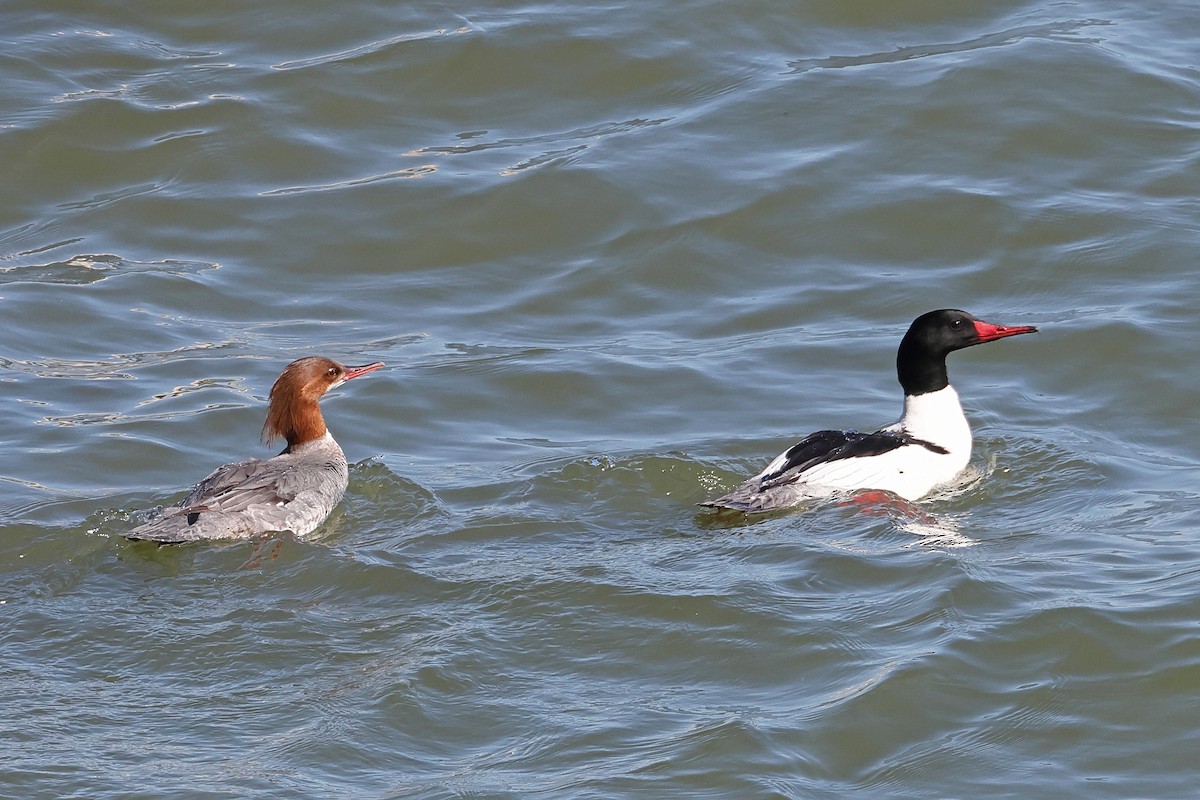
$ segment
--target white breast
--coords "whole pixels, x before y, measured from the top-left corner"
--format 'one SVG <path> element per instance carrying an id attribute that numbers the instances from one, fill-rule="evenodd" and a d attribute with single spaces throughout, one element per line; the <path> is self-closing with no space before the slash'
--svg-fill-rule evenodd
<path id="1" fill-rule="evenodd" d="M 902 415 L 899 421 L 888 427 L 889 430 L 903 431 L 917 438 L 934 443 L 956 455 L 962 455 L 964 466 L 969 459 L 972 445 L 971 431 L 962 409 L 958 396 L 953 387 L 949 385 L 939 391 L 905 397 Z"/>
<path id="2" fill-rule="evenodd" d="M 880 455 L 842 459 L 818 465 L 805 472 L 799 482 L 808 487 L 839 491 L 866 489 L 889 491 L 910 500 L 917 500 L 939 485 L 951 481 L 966 467 L 970 459 L 972 442 L 970 429 L 954 389 L 948 386 L 940 391 L 906 397 L 901 420 L 885 429 L 904 433 L 948 451 L 942 454 L 922 445 L 907 445 Z"/>

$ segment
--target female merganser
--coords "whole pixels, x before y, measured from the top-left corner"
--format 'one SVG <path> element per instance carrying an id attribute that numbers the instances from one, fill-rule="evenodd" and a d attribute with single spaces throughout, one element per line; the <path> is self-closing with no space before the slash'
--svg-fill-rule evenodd
<path id="1" fill-rule="evenodd" d="M 1005 327 L 984 322 L 961 310 L 945 309 L 929 312 L 915 319 L 900 343 L 897 355 L 897 374 L 905 395 L 901 420 L 874 433 L 828 430 L 815 432 L 781 454 L 760 473 L 730 493 L 700 505 L 749 512 L 760 512 L 788 507 L 809 499 L 837 492 L 872 490 L 891 492 L 907 500 L 917 500 L 937 486 L 953 479 L 967 466 L 971 452 L 971 432 L 954 388 L 948 384 L 945 356 L 955 350 L 1016 335 L 1038 332 L 1033 326 Z"/>
<path id="2" fill-rule="evenodd" d="M 288 446 L 279 454 L 266 460 L 250 459 L 221 466 L 203 479 L 177 507 L 166 510 L 160 517 L 125 534 L 128 539 L 175 543 L 199 540 L 246 538 L 271 531 L 290 531 L 302 537 L 319 526 L 339 502 L 348 484 L 348 466 L 344 453 L 326 428 L 318 401 L 329 390 L 384 365 L 381 361 L 361 366 L 345 366 L 326 357 L 305 357 L 288 364 L 271 389 L 263 436 L 268 445 L 274 438 L 285 438 Z"/>

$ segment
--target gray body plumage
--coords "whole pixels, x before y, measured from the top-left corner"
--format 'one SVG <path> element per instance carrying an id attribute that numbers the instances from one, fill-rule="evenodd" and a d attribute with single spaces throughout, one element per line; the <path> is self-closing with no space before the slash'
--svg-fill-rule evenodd
<path id="1" fill-rule="evenodd" d="M 327 431 L 323 437 L 291 447 L 270 459 L 250 459 L 221 466 L 201 481 L 178 506 L 165 510 L 161 516 L 127 533 L 126 538 L 171 543 L 205 540 L 245 538 L 272 531 L 290 531 L 298 536 L 305 536 L 318 527 L 340 501 L 348 483 L 347 461 L 340 447 Z"/>
<path id="2" fill-rule="evenodd" d="M 266 442 L 283 437 L 289 446 L 275 458 L 244 460 L 219 467 L 198 484 L 177 507 L 166 510 L 159 517 L 126 533 L 126 538 L 167 543 L 246 538 L 269 532 L 288 531 L 303 537 L 318 527 L 338 504 L 348 485 L 348 467 L 343 451 L 327 430 L 318 402 L 331 388 L 384 366 L 381 362 L 348 367 L 326 357 L 308 356 L 289 363 L 271 388 L 263 437 Z"/>

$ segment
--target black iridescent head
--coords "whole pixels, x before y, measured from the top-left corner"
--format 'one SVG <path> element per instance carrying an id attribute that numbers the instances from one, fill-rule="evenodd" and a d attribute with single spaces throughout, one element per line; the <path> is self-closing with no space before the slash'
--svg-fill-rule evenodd
<path id="1" fill-rule="evenodd" d="M 915 319 L 902 340 L 897 353 L 897 374 L 906 395 L 921 394 L 940 390 L 948 385 L 945 359 L 950 352 L 974 345 L 1021 334 L 1038 332 L 1033 326 L 1001 326 L 981 321 L 968 313 L 957 309 L 943 309 L 926 313 Z"/>

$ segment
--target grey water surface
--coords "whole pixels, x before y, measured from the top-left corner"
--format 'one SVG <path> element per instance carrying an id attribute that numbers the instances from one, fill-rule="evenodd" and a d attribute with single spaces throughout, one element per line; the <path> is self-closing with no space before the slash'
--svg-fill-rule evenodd
<path id="1" fill-rule="evenodd" d="M 1200 748 L 1200 311 L 1200 21 L 1193 3 L 887 1 L 604 3 L 289 2 L 176 4 L 15 2 L 0 7 L 0 797 L 18 798 L 731 798 L 1196 797 Z M 894 347 L 913 316 L 955 306 L 1000 324 L 1038 325 L 1042 332 L 953 354 L 949 368 L 975 430 L 976 454 L 963 480 L 914 507 L 833 503 L 757 519 L 715 518 L 694 504 L 731 487 L 812 429 L 887 425 L 900 411 Z M 272 452 L 257 441 L 271 381 L 291 358 L 316 354 L 389 366 L 335 391 L 323 407 L 353 466 L 345 502 L 313 537 L 157 549 L 121 537 L 222 462 Z"/>

